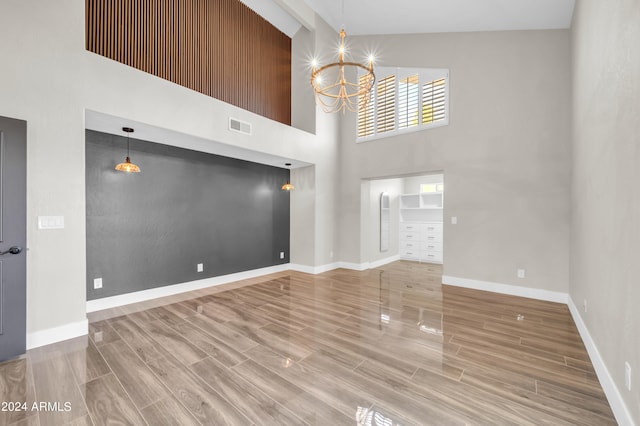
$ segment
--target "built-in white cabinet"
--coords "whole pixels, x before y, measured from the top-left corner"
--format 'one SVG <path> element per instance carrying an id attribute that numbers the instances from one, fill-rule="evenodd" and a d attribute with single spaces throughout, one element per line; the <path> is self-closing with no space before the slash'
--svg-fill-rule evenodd
<path id="1" fill-rule="evenodd" d="M 400 196 L 400 241 L 399 245 L 400 255 L 402 259 L 442 264 L 443 260 L 443 193 L 441 184 L 437 191 L 414 194 L 404 194 Z"/>

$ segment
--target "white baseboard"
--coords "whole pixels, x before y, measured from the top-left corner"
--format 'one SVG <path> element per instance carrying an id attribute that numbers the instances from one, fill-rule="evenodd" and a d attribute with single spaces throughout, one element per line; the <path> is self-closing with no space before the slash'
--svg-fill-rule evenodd
<path id="1" fill-rule="evenodd" d="M 285 271 L 291 269 L 289 264 L 283 264 L 263 268 L 246 271 L 194 281 L 150 289 L 109 297 L 88 301 L 86 307 L 87 313 L 150 300 L 163 297 L 206 288 L 229 283 L 258 277 L 269 274 Z"/>
<path id="2" fill-rule="evenodd" d="M 364 263 L 361 264 L 348 262 L 344 262 L 340 261 L 342 262 L 337 262 L 338 268 L 342 268 L 347 269 L 358 271 L 363 271 L 367 269 L 368 264 Z"/>
<path id="3" fill-rule="evenodd" d="M 369 269 L 378 268 L 387 264 L 400 260 L 400 255 L 399 254 L 375 261 L 373 261 L 368 263 L 368 267 L 365 269 Z"/>
<path id="4" fill-rule="evenodd" d="M 471 279 L 443 275 L 442 280 L 443 284 L 480 290 L 511 295 L 559 303 L 568 304 L 568 294 L 564 293 L 541 289 L 511 285 Z"/>
<path id="5" fill-rule="evenodd" d="M 295 264 L 290 264 L 290 269 L 296 271 L 311 274 L 317 274 L 340 268 L 361 271 L 379 267 L 395 261 L 400 260 L 400 255 L 395 255 L 390 257 L 371 262 L 360 263 L 344 262 L 341 261 L 314 267 L 310 266 Z"/>
<path id="6" fill-rule="evenodd" d="M 70 339 L 88 334 L 88 320 L 86 319 L 81 321 L 30 333 L 27 334 L 27 349 L 31 349 L 65 340 Z"/>
<path id="7" fill-rule="evenodd" d="M 337 262 L 318 266 L 311 266 L 296 264 L 289 264 L 289 269 L 295 271 L 314 275 L 329 271 L 335 269 L 339 267 Z"/>
<path id="8" fill-rule="evenodd" d="M 620 426 L 634 426 L 634 422 L 628 409 L 625 404 L 621 394 L 602 358 L 592 337 L 581 316 L 579 311 L 570 296 L 568 298 L 568 306 L 574 321 L 578 329 L 600 382 L 617 421 Z"/>

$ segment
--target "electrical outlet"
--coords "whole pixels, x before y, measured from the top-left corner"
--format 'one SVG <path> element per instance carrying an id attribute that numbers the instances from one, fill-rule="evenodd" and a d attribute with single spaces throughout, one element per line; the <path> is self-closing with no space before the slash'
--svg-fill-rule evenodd
<path id="1" fill-rule="evenodd" d="M 102 278 L 95 278 L 93 282 L 93 288 L 96 289 L 101 289 L 103 286 Z"/>
<path id="2" fill-rule="evenodd" d="M 285 257 L 285 252 L 280 252 L 280 259 L 284 259 Z"/>
<path id="3" fill-rule="evenodd" d="M 583 302 L 583 307 L 584 313 L 586 313 L 588 309 L 587 299 L 584 299 Z"/>
<path id="4" fill-rule="evenodd" d="M 523 269 L 518 269 L 517 272 L 517 277 L 520 278 L 525 278 L 525 270 Z"/>
<path id="5" fill-rule="evenodd" d="M 203 272 L 203 263 L 198 263 L 197 266 L 197 272 Z"/>
<path id="6" fill-rule="evenodd" d="M 457 218 L 456 216 L 452 216 L 451 219 L 451 224 L 455 225 L 456 223 L 457 225 Z"/>
<path id="7" fill-rule="evenodd" d="M 97 343 L 99 343 L 103 341 L 103 331 L 99 331 L 94 333 L 94 341 Z"/>
<path id="8" fill-rule="evenodd" d="M 631 367 L 629 363 L 627 362 L 625 362 L 625 386 L 628 391 L 631 391 Z"/>

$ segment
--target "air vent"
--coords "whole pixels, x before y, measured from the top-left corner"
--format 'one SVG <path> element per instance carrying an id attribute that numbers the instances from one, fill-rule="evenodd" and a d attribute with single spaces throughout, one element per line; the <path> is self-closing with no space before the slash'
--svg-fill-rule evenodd
<path id="1" fill-rule="evenodd" d="M 229 128 L 230 130 L 249 135 L 251 135 L 251 124 L 233 118 L 229 118 Z"/>

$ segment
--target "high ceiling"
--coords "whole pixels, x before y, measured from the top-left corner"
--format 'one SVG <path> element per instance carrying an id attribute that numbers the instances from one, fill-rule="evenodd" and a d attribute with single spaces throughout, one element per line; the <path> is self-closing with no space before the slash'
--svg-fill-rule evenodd
<path id="1" fill-rule="evenodd" d="M 337 31 L 344 26 L 349 35 L 393 34 L 415 33 L 487 31 L 545 29 L 561 29 L 570 27 L 575 0 L 392 0 L 241 0 L 289 36 L 293 36 L 300 27 L 298 20 L 284 10 L 302 6 L 311 8 Z"/>

